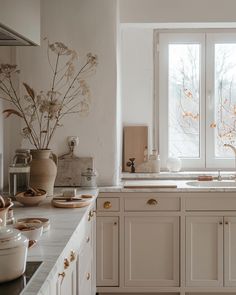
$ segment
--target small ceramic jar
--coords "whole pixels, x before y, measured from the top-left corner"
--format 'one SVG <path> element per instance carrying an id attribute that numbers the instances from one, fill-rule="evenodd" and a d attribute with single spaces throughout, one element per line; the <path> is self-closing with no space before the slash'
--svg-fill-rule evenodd
<path id="1" fill-rule="evenodd" d="M 28 248 L 28 238 L 21 234 L 21 232 L 11 227 L 0 227 L 0 266 L 1 264 L 0 271 L 0 283 L 16 279 L 20 276 L 25 272 L 26 263 Z"/>
<path id="2" fill-rule="evenodd" d="M 87 170 L 86 171 L 81 173 L 81 186 L 84 187 L 96 188 L 97 187 L 96 180 L 96 175 L 95 171 L 91 168 L 87 168 Z"/>

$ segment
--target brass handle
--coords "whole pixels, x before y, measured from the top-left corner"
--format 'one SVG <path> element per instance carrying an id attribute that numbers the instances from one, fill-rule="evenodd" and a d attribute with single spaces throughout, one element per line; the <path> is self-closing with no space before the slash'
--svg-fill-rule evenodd
<path id="1" fill-rule="evenodd" d="M 87 244 L 90 240 L 90 237 L 88 236 L 86 239 Z"/>
<path id="2" fill-rule="evenodd" d="M 110 201 L 106 201 L 105 203 L 104 201 L 103 207 L 106 209 L 110 209 L 112 207 L 112 203 Z"/>
<path id="3" fill-rule="evenodd" d="M 114 222 L 115 227 L 117 224 L 117 222 Z"/>
<path id="4" fill-rule="evenodd" d="M 227 225 L 230 223 L 227 221 L 224 223 Z"/>
<path id="5" fill-rule="evenodd" d="M 76 255 L 75 251 L 71 250 L 70 255 L 70 262 L 74 261 L 76 259 Z"/>
<path id="6" fill-rule="evenodd" d="M 64 269 L 67 269 L 69 267 L 70 263 L 68 259 L 66 257 L 64 260 Z"/>
<path id="7" fill-rule="evenodd" d="M 64 278 L 66 276 L 65 272 L 61 272 L 63 273 L 58 273 L 58 277 L 62 276 Z"/>
<path id="8" fill-rule="evenodd" d="M 218 223 L 221 225 L 224 223 L 221 221 Z"/>
<path id="9" fill-rule="evenodd" d="M 90 210 L 88 216 L 88 221 L 90 221 L 92 217 L 93 217 L 96 212 L 95 210 L 91 211 L 93 210 Z"/>
<path id="10" fill-rule="evenodd" d="M 148 205 L 157 205 L 158 204 L 157 200 L 153 199 L 149 199 L 147 202 Z"/>
<path id="11" fill-rule="evenodd" d="M 87 272 L 86 279 L 89 280 L 91 276 L 89 272 L 88 274 Z"/>

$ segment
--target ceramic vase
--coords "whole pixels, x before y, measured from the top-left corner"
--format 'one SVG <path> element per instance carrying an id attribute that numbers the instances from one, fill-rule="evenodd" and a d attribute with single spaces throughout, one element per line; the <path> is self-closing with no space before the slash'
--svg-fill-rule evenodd
<path id="1" fill-rule="evenodd" d="M 47 196 L 52 196 L 54 187 L 55 180 L 57 173 L 57 155 L 53 154 L 51 150 L 47 149 L 44 149 L 40 150 L 31 150 L 30 152 L 32 156 L 32 161 L 30 165 L 30 186 L 45 190 L 47 192 Z"/>

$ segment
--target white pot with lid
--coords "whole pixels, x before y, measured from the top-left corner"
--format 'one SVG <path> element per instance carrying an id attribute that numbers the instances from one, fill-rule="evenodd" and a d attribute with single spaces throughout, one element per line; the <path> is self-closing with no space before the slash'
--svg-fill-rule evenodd
<path id="1" fill-rule="evenodd" d="M 12 280 L 17 278 L 22 275 L 25 271 L 26 263 L 28 248 L 28 238 L 21 234 L 21 232 L 11 227 L 5 226 L 7 227 L 0 227 L 0 283 Z"/>

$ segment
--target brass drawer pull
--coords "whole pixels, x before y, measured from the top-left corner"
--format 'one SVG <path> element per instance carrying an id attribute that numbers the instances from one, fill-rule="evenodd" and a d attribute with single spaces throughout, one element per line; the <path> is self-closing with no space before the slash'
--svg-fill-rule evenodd
<path id="1" fill-rule="evenodd" d="M 90 239 L 89 235 L 86 239 L 86 242 L 89 243 Z"/>
<path id="2" fill-rule="evenodd" d="M 221 221 L 218 223 L 221 225 L 224 223 Z"/>
<path id="3" fill-rule="evenodd" d="M 88 220 L 89 222 L 94 215 L 95 213 L 95 211 L 91 211 L 90 209 L 88 216 Z"/>
<path id="4" fill-rule="evenodd" d="M 64 269 L 67 269 L 69 267 L 70 263 L 68 259 L 66 257 L 64 260 Z"/>
<path id="5" fill-rule="evenodd" d="M 76 255 L 75 251 L 71 250 L 70 255 L 70 262 L 74 261 L 76 259 Z"/>
<path id="6" fill-rule="evenodd" d="M 110 209 L 112 207 L 112 203 L 110 201 L 106 201 L 106 203 L 105 201 L 103 205 L 104 209 Z"/>
<path id="7" fill-rule="evenodd" d="M 88 274 L 87 272 L 86 279 L 89 280 L 91 276 L 89 272 Z"/>
<path id="8" fill-rule="evenodd" d="M 61 272 L 63 273 L 58 273 L 58 277 L 62 276 L 63 280 L 66 275 L 65 272 Z"/>
<path id="9" fill-rule="evenodd" d="M 157 200 L 153 199 L 149 199 L 147 202 L 148 205 L 157 205 L 158 204 Z"/>
<path id="10" fill-rule="evenodd" d="M 227 225 L 230 223 L 227 221 L 224 223 Z"/>

